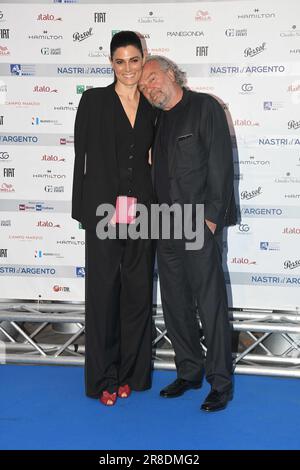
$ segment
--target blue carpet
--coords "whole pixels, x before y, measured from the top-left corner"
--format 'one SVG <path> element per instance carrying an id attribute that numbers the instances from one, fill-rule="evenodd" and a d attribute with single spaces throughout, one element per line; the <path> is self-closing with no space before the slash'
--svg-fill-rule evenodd
<path id="1" fill-rule="evenodd" d="M 207 383 L 201 390 L 191 390 L 182 397 L 168 400 L 158 397 L 159 390 L 175 378 L 175 372 L 155 371 L 153 377 L 153 388 L 145 392 L 136 392 L 127 400 L 118 400 L 116 405 L 111 408 L 105 407 L 96 400 L 86 398 L 83 389 L 83 369 L 74 367 L 21 366 L 1 365 L 0 370 L 1 383 L 0 398 L 1 407 L 0 418 L 0 449 L 106 449 L 141 449 L 145 450 L 182 449 L 200 450 L 205 449 L 300 449 L 300 380 L 296 379 L 244 376 L 235 376 L 235 397 L 226 410 L 212 414 L 200 412 L 200 405 L 209 390 Z"/>

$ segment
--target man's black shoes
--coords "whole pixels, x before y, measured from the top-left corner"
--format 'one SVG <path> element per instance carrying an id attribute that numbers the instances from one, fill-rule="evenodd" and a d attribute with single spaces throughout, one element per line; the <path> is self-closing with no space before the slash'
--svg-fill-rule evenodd
<path id="1" fill-rule="evenodd" d="M 220 392 L 216 390 L 211 390 L 211 391 L 206 398 L 201 407 L 201 410 L 208 412 L 213 412 L 225 409 L 229 401 L 232 400 L 233 396 L 233 391 L 231 390 L 224 392 Z"/>
<path id="2" fill-rule="evenodd" d="M 166 387 L 160 391 L 160 396 L 166 398 L 174 398 L 183 395 L 187 390 L 194 389 L 198 389 L 202 386 L 202 382 L 195 382 L 189 381 L 179 378 L 176 379 L 176 380 Z"/>

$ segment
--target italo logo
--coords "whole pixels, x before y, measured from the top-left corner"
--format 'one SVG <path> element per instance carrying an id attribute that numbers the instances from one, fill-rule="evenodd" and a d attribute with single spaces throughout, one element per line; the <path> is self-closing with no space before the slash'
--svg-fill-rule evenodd
<path id="1" fill-rule="evenodd" d="M 300 235 L 300 227 L 284 227 L 283 232 L 281 233 L 288 235 Z"/>
<path id="2" fill-rule="evenodd" d="M 248 119 L 237 119 L 234 121 L 234 125 L 237 126 L 246 126 L 251 127 L 256 126 L 260 126 L 259 122 L 250 120 Z"/>
<path id="3" fill-rule="evenodd" d="M 56 224 L 51 221 L 47 220 L 39 220 L 36 225 L 37 227 L 48 228 L 59 228 L 61 227 L 60 224 Z"/>
<path id="4" fill-rule="evenodd" d="M 256 263 L 256 261 L 250 260 L 248 258 L 240 257 L 234 257 L 233 259 L 232 257 L 231 263 L 234 264 L 252 265 L 255 265 Z"/>
<path id="5" fill-rule="evenodd" d="M 37 21 L 62 21 L 62 18 L 60 17 L 56 17 L 52 14 L 47 13 L 47 14 L 40 13 L 37 18 Z"/>
<path id="6" fill-rule="evenodd" d="M 41 85 L 43 86 L 35 85 L 33 89 L 33 92 L 40 93 L 57 93 L 58 91 L 58 90 L 49 86 Z"/>
<path id="7" fill-rule="evenodd" d="M 66 160 L 65 158 L 60 156 L 54 155 L 51 154 L 51 155 L 44 154 L 41 158 L 42 161 L 53 162 L 65 162 Z"/>

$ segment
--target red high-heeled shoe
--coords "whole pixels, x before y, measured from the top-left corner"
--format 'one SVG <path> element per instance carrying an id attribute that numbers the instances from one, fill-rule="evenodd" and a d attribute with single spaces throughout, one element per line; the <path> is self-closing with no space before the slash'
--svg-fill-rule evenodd
<path id="1" fill-rule="evenodd" d="M 127 384 L 126 384 L 122 386 L 119 386 L 118 391 L 118 397 L 121 398 L 127 398 L 129 397 L 131 393 L 131 389 L 129 385 Z"/>
<path id="2" fill-rule="evenodd" d="M 117 399 L 117 393 L 115 392 L 111 393 L 106 390 L 104 390 L 101 394 L 99 399 L 101 403 L 107 406 L 113 406 L 115 403 Z"/>

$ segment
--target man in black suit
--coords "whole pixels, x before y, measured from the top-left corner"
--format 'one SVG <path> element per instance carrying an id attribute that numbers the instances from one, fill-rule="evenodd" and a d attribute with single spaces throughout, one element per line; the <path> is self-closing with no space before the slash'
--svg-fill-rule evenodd
<path id="1" fill-rule="evenodd" d="M 170 60 L 160 56 L 148 56 L 139 84 L 140 89 L 151 104 L 163 110 L 159 119 L 153 153 L 153 177 L 158 203 L 192 205 L 194 212 L 198 204 L 204 204 L 204 243 L 201 249 L 187 251 L 184 239 L 160 239 L 158 243 L 158 265 L 163 309 L 167 330 L 174 348 L 177 373 L 177 379 L 159 393 L 166 398 L 181 396 L 188 389 L 201 387 L 204 361 L 200 341 L 197 315 L 198 311 L 203 329 L 207 351 L 205 368 L 207 381 L 211 384 L 211 390 L 200 409 L 211 412 L 224 409 L 232 398 L 232 368 L 231 341 L 226 289 L 222 265 L 222 228 L 236 222 L 236 211 L 233 189 L 233 166 L 231 141 L 225 114 L 221 105 L 210 95 L 192 92 L 184 88 L 184 73 Z"/>

